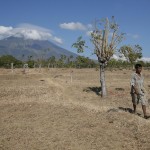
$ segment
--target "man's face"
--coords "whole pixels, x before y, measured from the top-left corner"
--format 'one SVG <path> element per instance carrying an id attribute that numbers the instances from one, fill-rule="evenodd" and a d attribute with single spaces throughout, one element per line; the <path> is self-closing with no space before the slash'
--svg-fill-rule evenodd
<path id="1" fill-rule="evenodd" d="M 142 70 L 142 67 L 138 67 L 137 69 L 136 67 L 136 72 L 140 74 Z"/>

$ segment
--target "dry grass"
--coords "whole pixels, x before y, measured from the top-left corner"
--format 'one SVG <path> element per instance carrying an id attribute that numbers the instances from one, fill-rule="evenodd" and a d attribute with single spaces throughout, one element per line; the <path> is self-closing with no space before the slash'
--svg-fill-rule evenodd
<path id="1" fill-rule="evenodd" d="M 16 69 L 14 73 L 9 70 L 1 69 L 0 74 L 0 149 L 5 150 L 75 150 L 143 150 L 150 150 L 150 120 L 144 120 L 140 104 L 138 107 L 138 111 L 139 115 L 134 115 L 130 113 L 132 107 L 129 84 L 131 71 L 122 70 L 118 71 L 106 71 L 106 81 L 109 95 L 104 99 L 101 98 L 99 94 L 100 87 L 99 86 L 99 72 L 94 69 L 49 69 L 51 70 L 44 69 L 40 71 L 32 69 L 26 74 L 22 74 L 21 69 Z M 145 70 L 143 71 L 145 78 L 145 86 L 149 94 L 150 92 L 150 74 Z M 150 109 L 148 105 L 147 111 L 150 116 Z M 72 75 L 72 83 L 71 80 L 71 73 Z"/>

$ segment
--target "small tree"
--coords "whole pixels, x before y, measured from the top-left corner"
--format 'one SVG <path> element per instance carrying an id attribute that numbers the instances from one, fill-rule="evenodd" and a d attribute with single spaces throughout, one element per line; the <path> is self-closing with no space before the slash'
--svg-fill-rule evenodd
<path id="1" fill-rule="evenodd" d="M 53 67 L 53 69 L 56 63 L 56 59 L 55 56 L 51 56 L 48 60 L 48 65 L 52 65 L 50 66 Z"/>
<path id="2" fill-rule="evenodd" d="M 20 67 L 22 63 L 21 61 L 16 59 L 16 58 L 11 55 L 2 55 L 4 56 L 0 56 L 0 67 L 11 68 L 11 63 L 13 63 L 13 66 L 18 67 Z"/>
<path id="3" fill-rule="evenodd" d="M 59 63 L 61 67 L 64 67 L 67 56 L 62 54 L 60 56 Z"/>
<path id="4" fill-rule="evenodd" d="M 134 62 L 138 59 L 142 57 L 142 48 L 138 45 L 133 46 L 127 45 L 122 46 L 119 50 L 119 51 L 121 55 L 121 57 L 125 57 L 129 63 L 130 62 L 133 66 L 134 64 Z"/>
<path id="5" fill-rule="evenodd" d="M 101 96 L 102 94 L 102 97 L 108 96 L 107 95 L 105 80 L 105 68 L 108 62 L 113 55 L 115 51 L 115 50 L 118 45 L 122 40 L 124 34 L 123 33 L 119 33 L 118 30 L 119 28 L 114 19 L 114 17 L 113 16 L 111 21 L 108 20 L 108 18 L 104 19 L 100 22 L 99 21 L 95 22 L 95 26 L 93 31 L 91 33 L 91 42 L 93 43 L 94 47 L 94 52 L 96 55 L 98 59 L 100 67 L 100 80 L 102 91 Z M 84 49 L 88 46 L 85 46 L 85 41 L 81 39 L 83 38 L 81 37 L 79 37 L 76 43 L 75 42 L 72 46 L 76 48 L 78 52 L 84 52 Z M 102 24 L 102 29 L 100 28 L 101 27 Z M 99 24 L 100 26 L 99 28 Z M 111 35 L 113 36 L 110 36 Z"/>

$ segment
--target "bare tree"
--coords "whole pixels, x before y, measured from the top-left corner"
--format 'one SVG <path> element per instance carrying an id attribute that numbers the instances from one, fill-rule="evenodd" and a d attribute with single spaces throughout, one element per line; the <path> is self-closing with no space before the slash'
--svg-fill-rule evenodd
<path id="1" fill-rule="evenodd" d="M 91 41 L 94 46 L 94 55 L 95 53 L 97 57 L 99 62 L 100 68 L 100 80 L 102 92 L 101 94 L 103 98 L 104 97 L 107 96 L 106 86 L 105 79 L 105 68 L 108 62 L 113 55 L 119 43 L 122 41 L 124 33 L 119 33 L 119 27 L 116 23 L 114 19 L 114 17 L 113 16 L 110 22 L 108 19 L 109 18 L 106 18 L 100 21 L 95 21 L 95 25 L 94 29 L 91 33 Z M 77 52 L 84 52 L 84 49 L 87 48 L 87 47 L 84 40 L 82 40 L 82 37 L 79 37 L 77 41 L 77 42 L 72 45 L 73 47 L 77 48 Z"/>

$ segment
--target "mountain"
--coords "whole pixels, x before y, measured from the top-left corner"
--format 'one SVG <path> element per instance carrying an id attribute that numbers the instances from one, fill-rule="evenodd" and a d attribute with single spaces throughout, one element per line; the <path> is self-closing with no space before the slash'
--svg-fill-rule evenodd
<path id="1" fill-rule="evenodd" d="M 54 57 L 58 58 L 62 55 L 66 55 L 68 57 L 72 55 L 74 58 L 78 56 L 78 55 L 67 50 L 58 46 L 55 44 L 47 40 L 37 40 L 27 39 L 15 37 L 11 37 L 1 40 L 0 41 L 0 56 L 3 55 L 11 55 L 17 58 L 18 59 L 22 59 L 22 57 L 26 58 L 26 60 L 28 56 L 32 56 L 35 59 L 43 57 L 44 59 L 48 58 L 52 56 L 56 56 Z"/>

